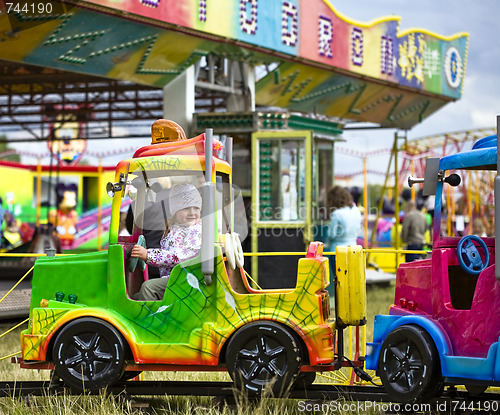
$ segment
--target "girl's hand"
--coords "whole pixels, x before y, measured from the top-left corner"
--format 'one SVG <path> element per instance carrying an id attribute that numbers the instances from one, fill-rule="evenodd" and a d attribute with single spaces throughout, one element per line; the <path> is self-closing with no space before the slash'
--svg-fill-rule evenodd
<path id="1" fill-rule="evenodd" d="M 132 250 L 131 253 L 131 257 L 136 257 L 144 261 L 148 260 L 147 259 L 147 249 L 139 245 L 135 245 Z"/>

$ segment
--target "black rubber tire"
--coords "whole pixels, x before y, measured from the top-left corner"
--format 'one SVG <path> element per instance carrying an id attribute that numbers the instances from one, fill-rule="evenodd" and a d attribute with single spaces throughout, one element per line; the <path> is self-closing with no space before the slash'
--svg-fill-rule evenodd
<path id="1" fill-rule="evenodd" d="M 378 373 L 385 389 L 389 396 L 396 401 L 405 403 L 422 402 L 427 402 L 442 391 L 443 382 L 438 353 L 433 341 L 429 334 L 419 326 L 413 325 L 404 325 L 397 328 L 388 335 L 382 344 L 378 364 Z"/>
<path id="2" fill-rule="evenodd" d="M 293 389 L 300 390 L 305 390 L 310 386 L 312 385 L 316 378 L 316 372 L 300 372 L 297 377 L 293 386 Z"/>
<path id="3" fill-rule="evenodd" d="M 256 322 L 248 324 L 235 333 L 228 345 L 226 353 L 226 362 L 229 373 L 234 382 L 237 389 L 252 395 L 260 395 L 264 392 L 269 393 L 276 397 L 285 395 L 292 387 L 298 375 L 301 364 L 301 353 L 298 343 L 293 335 L 279 323 L 270 322 Z"/>
<path id="4" fill-rule="evenodd" d="M 125 356 L 125 344 L 121 335 L 110 323 L 94 318 L 81 318 L 68 323 L 57 336 L 53 345 L 53 359 L 57 375 L 71 388 L 79 391 L 88 390 L 93 391 L 101 389 L 120 379 L 123 373 Z"/>

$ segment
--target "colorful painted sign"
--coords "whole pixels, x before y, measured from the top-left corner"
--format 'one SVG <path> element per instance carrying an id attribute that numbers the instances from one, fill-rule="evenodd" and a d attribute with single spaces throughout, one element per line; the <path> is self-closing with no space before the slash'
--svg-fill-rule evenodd
<path id="1" fill-rule="evenodd" d="M 464 81 L 469 36 L 465 33 L 444 37 L 421 30 L 398 32 L 399 17 L 382 18 L 366 24 L 350 20 L 340 15 L 326 0 L 94 0 L 69 3 L 52 0 L 53 9 L 37 12 L 1 8 L 0 18 L 0 59 L 16 61 L 162 87 L 204 56 L 210 53 L 255 65 L 274 63 L 278 68 L 256 85 L 256 104 L 273 106 L 278 101 L 282 107 L 409 128 L 449 101 L 460 98 Z M 380 107 L 388 107 L 379 113 Z"/>
<path id="2" fill-rule="evenodd" d="M 393 16 L 379 19 L 368 24 L 354 21 L 341 16 L 327 0 L 220 0 L 216 1 L 200 0 L 89 0 L 89 2 L 129 12 L 138 15 L 265 48 L 271 52 L 279 52 L 348 71 L 459 99 L 464 78 L 468 36 L 464 33 L 445 38 L 421 29 L 398 33 L 399 17 Z"/>

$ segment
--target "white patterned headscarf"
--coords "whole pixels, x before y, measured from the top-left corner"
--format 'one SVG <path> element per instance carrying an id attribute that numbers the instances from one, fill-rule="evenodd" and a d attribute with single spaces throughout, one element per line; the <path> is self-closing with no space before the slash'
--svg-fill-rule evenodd
<path id="1" fill-rule="evenodd" d="M 201 209 L 202 205 L 202 199 L 200 194 L 196 188 L 191 184 L 177 184 L 171 188 L 169 195 L 169 209 L 172 216 L 173 216 L 180 210 L 190 207 L 197 207 Z"/>

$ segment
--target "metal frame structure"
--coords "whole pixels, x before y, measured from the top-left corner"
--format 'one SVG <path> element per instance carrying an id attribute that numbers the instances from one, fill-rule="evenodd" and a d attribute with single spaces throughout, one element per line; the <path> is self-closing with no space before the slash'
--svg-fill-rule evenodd
<path id="1" fill-rule="evenodd" d="M 163 117 L 163 102 L 165 93 L 163 89 L 134 83 L 28 65 L 9 62 L 0 60 L 0 136 L 5 136 L 12 132 L 26 132 L 27 138 L 20 141 L 39 141 L 51 139 L 49 125 L 59 117 L 71 117 L 84 125 L 82 138 L 118 138 L 112 128 L 120 126 L 129 127 L 133 136 L 149 136 L 150 122 Z M 236 110 L 249 111 L 253 110 L 253 80 L 248 79 L 245 63 L 231 60 L 213 55 L 209 55 L 195 64 L 195 94 L 196 112 L 218 112 L 227 110 L 229 105 Z M 14 138 L 6 141 L 19 141 Z"/>
<path id="2" fill-rule="evenodd" d="M 252 81 L 249 79 L 248 72 L 245 68 L 246 63 L 239 61 L 235 61 L 212 54 L 208 54 L 195 64 L 195 98 L 197 102 L 196 107 L 199 112 L 214 112 L 227 110 L 252 111 L 254 108 L 252 96 L 253 92 L 251 87 Z M 228 104 L 228 97 L 232 97 L 235 101 Z M 229 105 L 237 108 L 228 108 Z"/>
<path id="3" fill-rule="evenodd" d="M 162 118 L 162 89 L 85 75 L 26 65 L 21 66 L 4 61 L 0 61 L 0 135 L 15 131 L 25 131 L 34 141 L 50 139 L 48 126 L 59 117 L 73 117 L 85 125 L 83 139 L 95 136 L 108 137 L 112 136 L 112 127 L 118 122 Z"/>
<path id="4" fill-rule="evenodd" d="M 173 395 L 178 396 L 193 396 L 194 390 L 196 396 L 207 396 L 214 397 L 214 404 L 234 404 L 236 395 L 232 382 L 198 381 L 128 381 L 108 387 L 107 392 L 117 396 L 129 398 L 135 396 Z M 291 390 L 287 398 L 292 399 L 308 400 L 306 402 L 324 402 L 337 400 L 342 398 L 348 401 L 370 401 L 377 404 L 381 407 L 383 402 L 391 402 L 390 398 L 382 387 L 355 385 L 351 386 L 334 384 L 313 384 L 306 389 L 300 388 Z M 27 381 L 19 382 L 9 381 L 0 382 L 0 397 L 42 396 L 68 394 L 76 394 L 72 390 L 63 386 L 57 381 Z M 482 407 L 481 402 L 487 402 L 491 403 L 500 401 L 500 393 L 489 393 L 478 396 L 472 396 L 465 391 L 460 391 L 454 388 L 448 388 L 442 395 L 433 402 L 432 407 L 436 408 L 440 407 L 449 408 L 451 413 L 461 414 L 460 408 L 466 408 L 472 403 L 476 407 Z M 427 404 L 430 409 L 431 404 Z"/>

